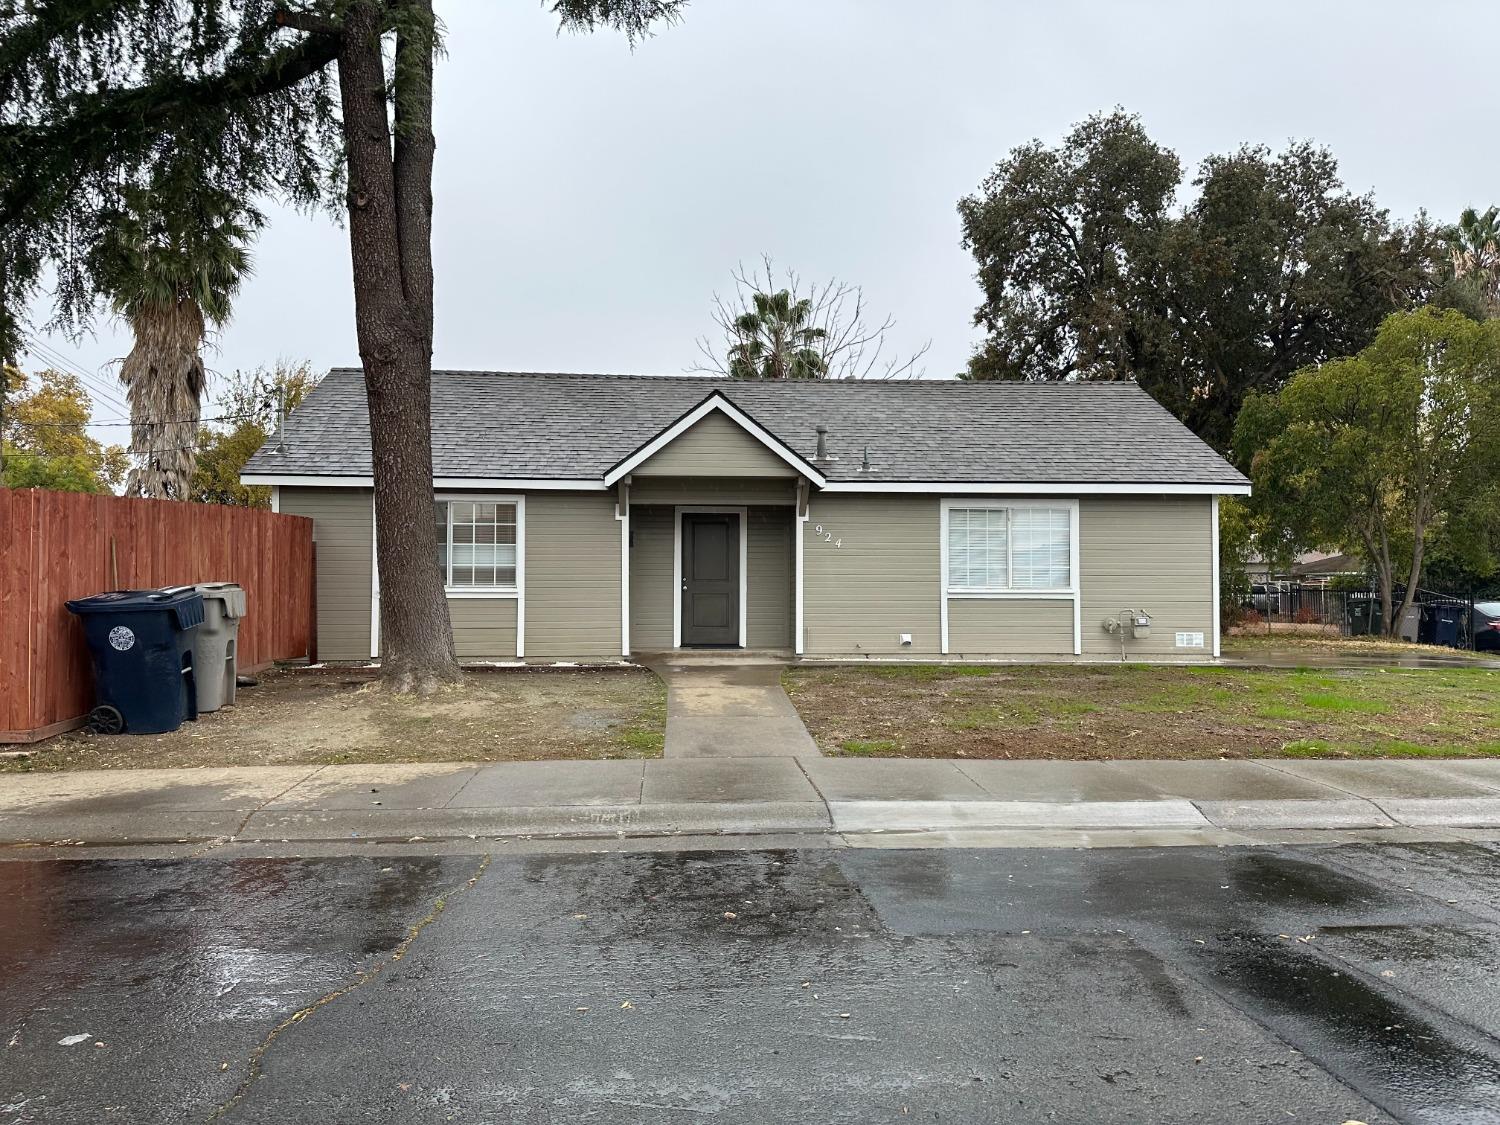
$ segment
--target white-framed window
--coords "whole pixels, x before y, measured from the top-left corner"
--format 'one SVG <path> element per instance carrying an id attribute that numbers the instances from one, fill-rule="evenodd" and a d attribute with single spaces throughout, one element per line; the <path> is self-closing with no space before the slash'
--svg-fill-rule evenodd
<path id="1" fill-rule="evenodd" d="M 1071 592 L 1074 588 L 1074 506 L 1063 503 L 1036 503 L 956 501 L 945 504 L 947 590 L 956 593 L 982 593 Z"/>
<path id="2" fill-rule="evenodd" d="M 443 573 L 445 588 L 456 591 L 487 590 L 511 592 L 518 588 L 518 551 L 520 524 L 520 505 L 513 499 L 474 498 L 438 498 L 434 506 L 438 547 L 438 563 Z"/>

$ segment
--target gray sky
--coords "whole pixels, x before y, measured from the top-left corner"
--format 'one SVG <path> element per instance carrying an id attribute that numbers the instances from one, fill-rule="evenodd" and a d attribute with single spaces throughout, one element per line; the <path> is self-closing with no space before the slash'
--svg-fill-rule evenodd
<path id="1" fill-rule="evenodd" d="M 1500 84 L 1480 3 L 1270 2 L 1252 4 L 963 0 L 693 0 L 683 23 L 630 51 L 619 36 L 557 37 L 554 20 L 533 0 L 439 0 L 449 52 L 438 73 L 435 238 L 438 366 L 676 374 L 696 361 L 695 338 L 709 330 L 710 299 L 737 262 L 767 252 L 812 280 L 834 275 L 863 286 L 873 312 L 897 318 L 892 344 L 909 351 L 930 338 L 929 377 L 958 372 L 976 337 L 969 321 L 978 296 L 970 258 L 960 247 L 955 205 L 1009 149 L 1034 137 L 1056 142 L 1074 121 L 1117 104 L 1142 115 L 1151 137 L 1177 151 L 1187 166 L 1244 142 L 1312 138 L 1332 148 L 1351 188 L 1370 191 L 1399 218 L 1424 208 L 1446 221 L 1467 205 L 1500 202 L 1500 150 L 1488 142 Z M 232 324 L 216 339 L 209 366 L 223 373 L 288 358 L 324 367 L 357 362 L 346 233 L 327 218 L 274 210 Z M 103 321 L 93 339 L 47 342 L 90 374 L 129 349 L 119 325 Z M 102 402 L 96 418 L 120 414 Z"/>

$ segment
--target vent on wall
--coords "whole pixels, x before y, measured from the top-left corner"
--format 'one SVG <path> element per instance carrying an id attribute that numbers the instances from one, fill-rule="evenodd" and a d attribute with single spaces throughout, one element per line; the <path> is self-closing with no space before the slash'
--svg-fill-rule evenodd
<path id="1" fill-rule="evenodd" d="M 1205 636 L 1203 632 L 1175 632 L 1175 646 L 1179 648 L 1205 648 Z"/>

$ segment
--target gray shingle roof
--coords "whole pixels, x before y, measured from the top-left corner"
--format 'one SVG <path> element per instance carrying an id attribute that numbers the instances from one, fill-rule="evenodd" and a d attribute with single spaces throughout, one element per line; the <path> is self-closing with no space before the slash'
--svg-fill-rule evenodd
<path id="1" fill-rule="evenodd" d="M 552 374 L 438 370 L 432 386 L 434 473 L 439 477 L 600 479 L 612 467 L 716 391 L 801 456 L 813 458 L 816 424 L 829 427 L 829 450 L 839 458 L 820 467 L 829 480 L 888 481 L 1245 485 L 1244 477 L 1134 384 L 925 381 L 767 383 L 697 377 Z M 285 453 L 276 453 L 274 439 L 251 458 L 245 472 L 365 477 L 372 472 L 363 375 L 359 369 L 335 368 L 287 420 Z M 860 473 L 861 452 L 867 446 L 873 473 Z"/>

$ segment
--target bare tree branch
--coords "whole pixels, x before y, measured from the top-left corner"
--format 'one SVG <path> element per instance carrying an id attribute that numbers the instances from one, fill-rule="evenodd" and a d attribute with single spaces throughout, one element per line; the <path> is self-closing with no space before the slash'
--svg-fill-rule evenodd
<path id="1" fill-rule="evenodd" d="M 878 322 L 869 320 L 862 288 L 834 278 L 818 283 L 807 283 L 794 269 L 777 270 L 771 256 L 763 255 L 758 268 L 748 270 L 742 262 L 732 271 L 733 293 L 713 295 L 711 316 L 721 333 L 697 339 L 701 359 L 690 370 L 728 377 L 855 379 L 920 378 L 926 373 L 920 362 L 932 345 L 930 340 L 907 356 L 886 355 L 887 336 L 897 323 L 891 315 Z"/>

